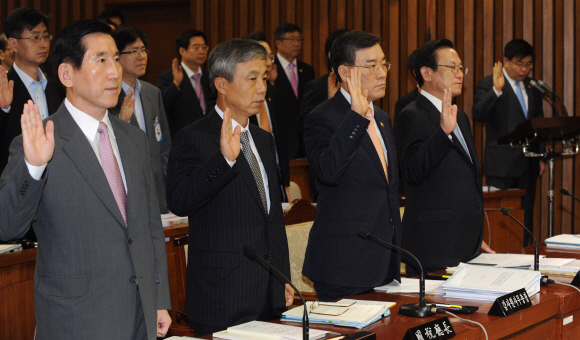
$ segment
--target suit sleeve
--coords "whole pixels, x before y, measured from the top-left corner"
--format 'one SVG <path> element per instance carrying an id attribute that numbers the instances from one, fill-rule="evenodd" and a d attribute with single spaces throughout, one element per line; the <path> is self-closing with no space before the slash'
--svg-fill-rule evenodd
<path id="1" fill-rule="evenodd" d="M 307 155 L 311 170 L 318 181 L 326 185 L 333 186 L 338 184 L 341 178 L 356 155 L 356 151 L 366 133 L 366 129 L 370 121 L 354 111 L 349 110 L 346 114 L 343 120 L 335 131 L 326 115 L 330 113 L 318 111 L 312 112 L 307 118 L 305 126 L 305 139 L 307 147 Z"/>
<path id="2" fill-rule="evenodd" d="M 41 179 L 37 181 L 31 177 L 28 169 L 25 163 L 22 144 L 22 137 L 20 136 L 13 140 L 10 150 L 10 157 L 7 165 L 0 178 L 0 240 L 6 241 L 19 238 L 25 235 L 36 214 L 48 173 L 48 168 L 44 173 Z"/>
<path id="3" fill-rule="evenodd" d="M 213 199 L 237 174 L 237 162 L 231 168 L 219 149 L 211 155 L 205 159 L 201 143 L 194 140 L 198 136 L 189 129 L 183 129 L 176 135 L 173 146 L 170 152 L 168 166 L 167 197 L 168 208 L 178 216 L 189 216 L 194 214 Z"/>
<path id="4" fill-rule="evenodd" d="M 171 137 L 168 123 L 163 101 L 162 96 L 160 91 L 156 91 L 157 97 L 157 101 L 159 122 L 163 140 L 160 143 L 160 151 L 162 170 L 163 170 L 164 184 L 168 183 L 167 182 L 167 167 L 170 149 L 171 149 Z"/>
<path id="5" fill-rule="evenodd" d="M 173 105 L 177 99 L 181 94 L 180 90 L 173 81 L 173 78 L 171 70 L 164 72 L 160 74 L 156 82 L 156 86 L 161 90 L 163 102 L 166 112 L 172 112 Z"/>
<path id="6" fill-rule="evenodd" d="M 472 108 L 473 118 L 478 121 L 483 122 L 487 121 L 494 113 L 497 105 L 501 97 L 498 97 L 493 89 L 492 81 L 493 81 L 491 77 L 486 77 L 481 80 L 478 84 L 474 98 L 474 102 Z"/>
<path id="7" fill-rule="evenodd" d="M 399 116 L 396 122 L 395 132 L 396 136 L 398 153 L 400 160 L 401 173 L 407 182 L 417 185 L 427 179 L 435 170 L 441 161 L 453 149 L 454 145 L 442 128 L 429 129 L 432 122 L 425 120 L 429 119 L 414 110 L 404 110 Z"/>

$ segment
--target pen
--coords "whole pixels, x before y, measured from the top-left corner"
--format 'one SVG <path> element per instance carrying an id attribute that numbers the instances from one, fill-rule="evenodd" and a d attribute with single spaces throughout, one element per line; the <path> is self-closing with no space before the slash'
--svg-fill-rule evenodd
<path id="1" fill-rule="evenodd" d="M 337 336 L 339 337 L 334 337 L 326 340 L 337 340 L 345 338 L 345 336 Z"/>

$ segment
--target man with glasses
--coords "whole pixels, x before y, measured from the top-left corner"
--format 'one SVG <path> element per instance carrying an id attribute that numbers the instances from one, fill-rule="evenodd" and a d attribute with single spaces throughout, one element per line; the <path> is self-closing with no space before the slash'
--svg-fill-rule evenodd
<path id="1" fill-rule="evenodd" d="M 543 174 L 545 164 L 543 159 L 525 157 L 521 149 L 514 149 L 507 145 L 498 145 L 497 139 L 510 133 L 520 124 L 529 119 L 543 117 L 542 96 L 539 91 L 531 87 L 530 83 L 532 79 L 528 76 L 532 70 L 535 57 L 534 49 L 529 43 L 521 39 L 514 39 L 506 44 L 504 51 L 503 66 L 501 62 L 494 63 L 493 74 L 482 79 L 479 83 L 476 91 L 472 110 L 474 119 L 486 123 L 486 144 L 483 169 L 486 175 L 487 184 L 501 189 L 507 189 L 516 188 L 525 189 L 525 195 L 521 202 L 525 211 L 524 224 L 533 231 L 533 213 L 536 191 L 537 178 Z M 544 152 L 544 144 L 535 144 L 529 147 L 531 152 Z M 529 233 L 523 232 L 523 246 L 527 246 L 529 241 Z"/>
<path id="2" fill-rule="evenodd" d="M 138 79 L 144 75 L 146 71 L 148 52 L 148 40 L 145 34 L 136 28 L 128 27 L 122 27 L 112 32 L 112 36 L 120 53 L 120 62 L 123 69 L 122 86 L 117 105 L 110 112 L 144 131 L 147 136 L 151 165 L 155 181 L 159 203 L 161 213 L 167 213 L 165 187 L 168 157 L 171 146 L 171 138 L 160 90 L 151 84 Z"/>
<path id="3" fill-rule="evenodd" d="M 196 30 L 187 30 L 178 36 L 176 43 L 181 62 L 176 57 L 172 63 L 172 68 L 161 73 L 157 80 L 156 85 L 162 92 L 164 105 L 172 138 L 181 129 L 205 116 L 215 104 L 216 97 L 210 88 L 208 71 L 201 68 L 207 59 L 209 47 L 207 43 L 207 38 L 203 32 Z"/>
<path id="4" fill-rule="evenodd" d="M 366 32 L 352 31 L 338 37 L 332 46 L 330 54 L 331 63 L 341 87 L 335 95 L 315 108 L 307 117 L 305 123 L 305 139 L 307 156 L 319 195 L 317 203 L 317 213 L 310 235 L 304 261 L 303 274 L 314 282 L 314 287 L 320 301 L 328 301 L 350 295 L 361 293 L 400 278 L 400 259 L 398 253 L 357 236 L 358 228 L 364 228 L 374 235 L 399 246 L 401 238 L 401 221 L 399 209 L 397 160 L 390 116 L 379 108 L 373 105 L 373 101 L 385 97 L 386 80 L 390 65 L 385 58 L 379 37 Z"/>
<path id="5" fill-rule="evenodd" d="M 402 246 L 418 258 L 426 272 L 436 271 L 468 261 L 479 253 L 480 248 L 491 251 L 483 241 L 483 198 L 480 169 L 468 116 L 452 104 L 453 97 L 459 96 L 462 91 L 464 74 L 468 71 L 459 57 L 452 42 L 446 39 L 428 42 L 417 51 L 414 72 L 421 91 L 416 100 L 404 108 L 395 121 L 395 133 L 402 177 L 404 178 L 406 198 L 403 226 Z M 410 261 L 407 265 L 407 277 L 417 275 L 420 269 Z"/>
<path id="6" fill-rule="evenodd" d="M 302 101 L 304 89 L 307 83 L 316 78 L 315 77 L 314 69 L 309 65 L 297 59 L 301 52 L 302 48 L 302 30 L 296 24 L 286 23 L 277 27 L 274 33 L 277 52 L 275 62 L 277 68 L 278 76 L 274 84 L 279 92 L 283 110 L 282 114 L 288 146 L 290 159 L 305 157 L 299 136 L 298 122 L 300 105 Z"/>
<path id="7" fill-rule="evenodd" d="M 21 134 L 20 119 L 24 105 L 28 100 L 32 100 L 38 107 L 43 119 L 54 113 L 58 109 L 65 97 L 64 89 L 56 82 L 45 77 L 39 67 L 48 57 L 52 35 L 48 33 L 49 18 L 38 10 L 26 8 L 21 8 L 13 11 L 5 20 L 4 29 L 9 45 L 13 51 L 15 58 L 13 66 L 7 73 L 4 67 L 0 67 L 0 114 L 0 172 L 4 169 L 8 160 L 10 144 L 15 137 Z"/>

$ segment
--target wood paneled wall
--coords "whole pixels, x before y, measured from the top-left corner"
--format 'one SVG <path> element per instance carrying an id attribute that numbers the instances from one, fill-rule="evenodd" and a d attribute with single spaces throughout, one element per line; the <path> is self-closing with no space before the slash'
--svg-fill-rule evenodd
<path id="1" fill-rule="evenodd" d="M 94 18 L 105 6 L 116 6 L 125 13 L 126 25 L 138 27 L 149 35 L 151 52 L 148 71 L 144 79 L 153 83 L 160 72 L 170 67 L 171 59 L 176 56 L 175 39 L 180 32 L 190 28 L 202 29 L 208 36 L 210 47 L 222 41 L 243 35 L 255 29 L 263 29 L 274 49 L 273 32 L 280 23 L 293 22 L 303 28 L 304 42 L 301 59 L 313 65 L 319 76 L 328 71 L 328 65 L 324 50 L 324 41 L 331 31 L 341 28 L 364 30 L 382 37 L 387 58 L 393 65 L 389 74 L 387 96 L 376 104 L 393 115 L 395 101 L 414 88 L 415 84 L 406 69 L 406 57 L 425 42 L 428 29 L 433 40 L 444 37 L 454 41 L 465 65 L 470 69 L 465 78 L 464 92 L 457 100 L 459 107 L 470 115 L 476 83 L 484 76 L 491 74 L 494 61 L 501 60 L 504 45 L 513 38 L 524 38 L 535 47 L 537 55 L 532 76 L 551 85 L 564 100 L 571 115 L 576 113 L 579 103 L 574 99 L 580 97 L 580 77 L 574 77 L 580 67 L 580 22 L 574 19 L 580 16 L 580 4 L 572 0 L 314 0 L 35 0 L 3 0 L 0 4 L 0 18 L 4 18 L 12 9 L 22 6 L 36 7 L 52 17 L 50 29 L 55 33 L 69 21 L 84 18 Z M 580 172 L 580 156 L 556 160 L 555 233 L 580 231 L 580 217 L 571 199 L 560 195 L 558 189 L 563 187 L 580 196 L 580 181 L 575 180 Z M 547 236 L 547 200 L 548 178 L 546 173 L 538 187 L 535 217 L 536 235 L 543 239 Z M 483 160 L 485 129 L 483 124 L 474 122 L 473 133 L 477 144 L 479 159 Z M 545 101 L 544 108 L 546 117 L 553 116 L 550 106 Z M 537 225 L 543 226 L 540 234 Z"/>

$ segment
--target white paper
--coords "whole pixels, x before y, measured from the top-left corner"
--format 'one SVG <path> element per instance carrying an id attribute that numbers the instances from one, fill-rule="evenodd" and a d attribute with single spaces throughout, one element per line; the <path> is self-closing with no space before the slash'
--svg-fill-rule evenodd
<path id="1" fill-rule="evenodd" d="M 303 331 L 301 327 L 257 321 L 252 321 L 239 325 L 230 327 L 225 331 L 214 333 L 214 337 L 226 339 L 278 339 L 299 340 L 303 340 Z M 316 339 L 324 337 L 329 332 L 313 329 L 309 329 L 309 339 Z"/>
<path id="2" fill-rule="evenodd" d="M 419 279 L 411 278 L 402 278 L 400 283 L 395 280 L 387 285 L 374 288 L 375 291 L 381 291 L 391 293 L 419 293 Z M 435 291 L 441 286 L 444 281 L 440 280 L 425 280 L 425 292 L 430 293 Z"/>

